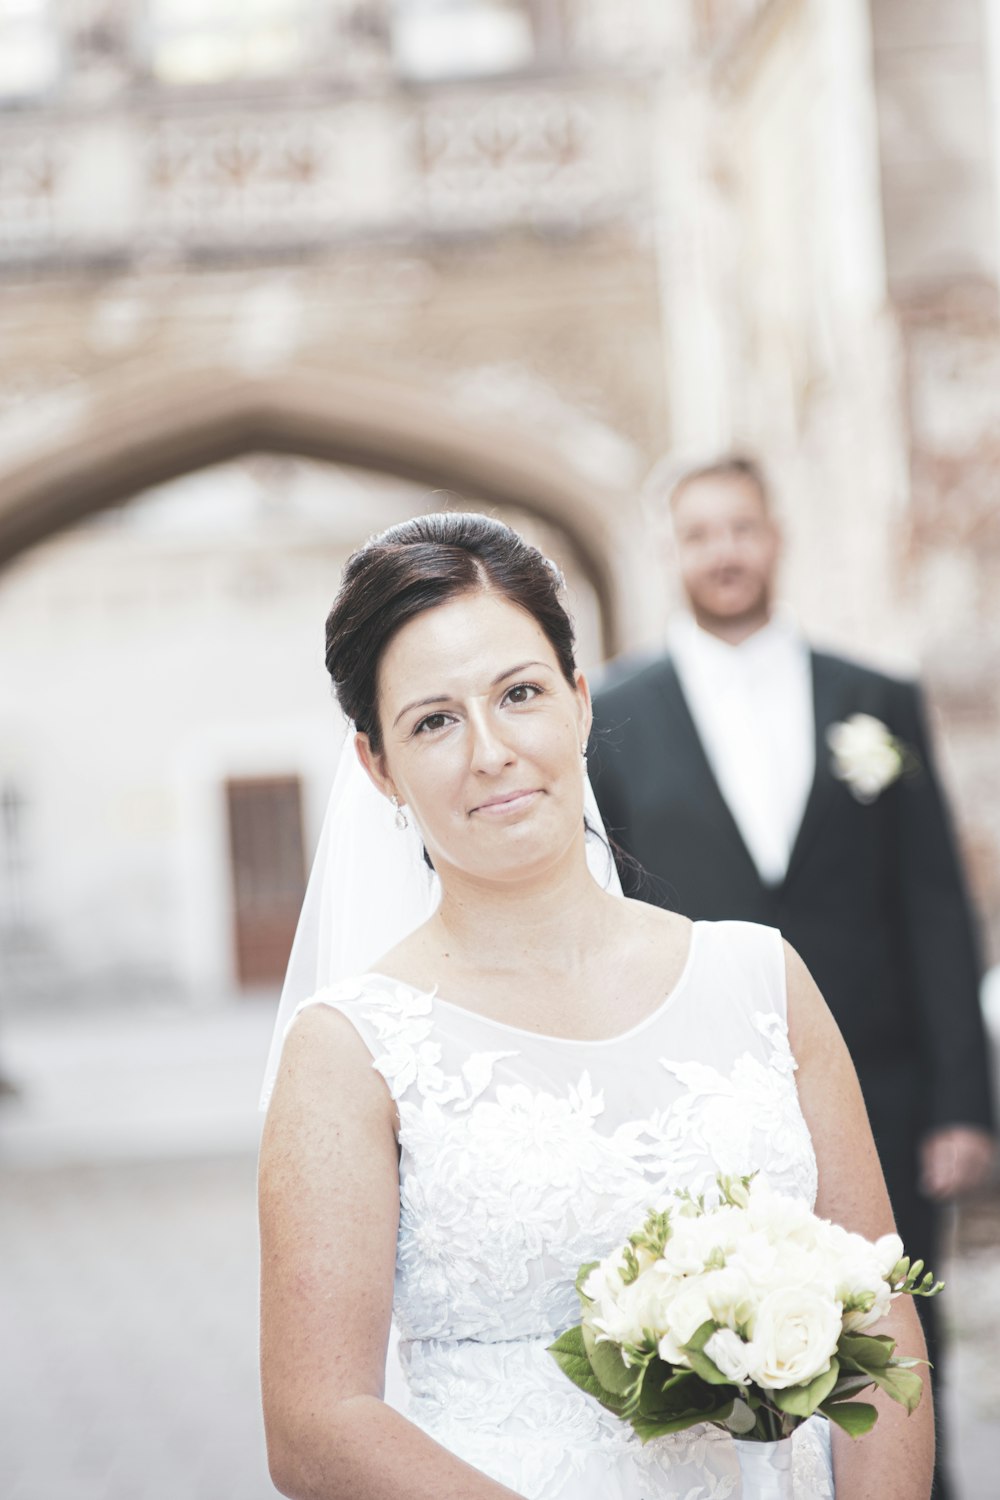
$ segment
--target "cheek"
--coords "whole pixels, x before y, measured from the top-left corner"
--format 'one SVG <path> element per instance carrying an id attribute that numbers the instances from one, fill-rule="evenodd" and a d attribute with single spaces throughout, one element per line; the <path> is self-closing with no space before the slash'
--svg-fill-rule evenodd
<path id="1" fill-rule="evenodd" d="M 762 576 L 766 575 L 774 565 L 775 553 L 770 543 L 766 541 L 754 543 L 748 555 L 748 562 L 755 572 Z"/>
<path id="2" fill-rule="evenodd" d="M 527 725 L 519 746 L 520 751 L 554 772 L 580 761 L 580 744 L 584 731 L 581 716 L 572 704 L 568 704 L 563 712 L 544 722 L 540 720 Z"/>
<path id="3" fill-rule="evenodd" d="M 459 733 L 448 739 L 422 747 L 409 759 L 404 784 L 409 798 L 429 844 L 444 844 L 467 827 L 466 808 L 470 794 L 470 773 L 468 745 L 463 734 Z"/>

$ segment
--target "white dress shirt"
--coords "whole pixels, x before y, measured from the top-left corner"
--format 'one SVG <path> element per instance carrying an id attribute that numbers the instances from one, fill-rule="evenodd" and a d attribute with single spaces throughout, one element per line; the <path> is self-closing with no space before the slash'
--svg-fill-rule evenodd
<path id="1" fill-rule="evenodd" d="M 735 646 L 701 629 L 690 615 L 679 616 L 669 630 L 669 646 L 697 731 L 721 791 L 764 883 L 775 886 L 783 879 L 808 798 L 815 770 L 815 732 L 809 647 L 788 613 L 779 609 L 765 626 Z"/>

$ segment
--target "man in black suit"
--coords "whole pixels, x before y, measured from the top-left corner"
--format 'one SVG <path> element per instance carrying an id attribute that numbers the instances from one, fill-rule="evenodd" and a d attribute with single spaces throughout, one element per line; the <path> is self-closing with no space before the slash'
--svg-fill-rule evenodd
<path id="1" fill-rule="evenodd" d="M 649 874 L 645 880 L 623 867 L 624 884 L 633 893 L 697 919 L 743 919 L 776 926 L 804 958 L 839 1024 L 859 1074 L 904 1246 L 935 1266 L 941 1204 L 981 1183 L 990 1167 L 992 1119 L 986 1044 L 978 1000 L 980 969 L 970 907 L 933 759 L 917 685 L 811 648 L 772 601 L 781 541 L 760 472 L 751 461 L 734 457 L 690 471 L 669 496 L 677 560 L 690 611 L 671 631 L 670 653 L 613 678 L 596 696 L 590 773 L 611 838 Z"/>

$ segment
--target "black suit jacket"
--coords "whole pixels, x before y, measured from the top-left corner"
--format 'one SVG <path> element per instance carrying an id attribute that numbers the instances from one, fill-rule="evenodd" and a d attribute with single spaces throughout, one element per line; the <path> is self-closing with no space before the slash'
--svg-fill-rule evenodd
<path id="1" fill-rule="evenodd" d="M 915 686 L 834 656 L 813 652 L 812 667 L 816 732 L 816 773 L 785 878 L 776 887 L 763 883 L 712 772 L 670 658 L 659 658 L 597 693 L 590 759 L 596 797 L 612 839 L 649 873 L 638 889 L 634 871 L 622 865 L 623 882 L 630 892 L 695 918 L 749 920 L 777 926 L 804 958 L 837 1019 L 857 1068 L 894 1200 L 915 1183 L 917 1142 L 929 1128 L 959 1122 L 992 1126 L 987 1050 L 978 998 L 980 967 L 971 912 Z M 826 728 L 858 711 L 877 717 L 914 752 L 917 766 L 864 806 L 832 773 Z"/>

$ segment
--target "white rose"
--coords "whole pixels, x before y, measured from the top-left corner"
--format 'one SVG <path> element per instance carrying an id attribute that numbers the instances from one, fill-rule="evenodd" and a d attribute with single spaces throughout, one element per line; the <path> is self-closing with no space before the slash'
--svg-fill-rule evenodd
<path id="1" fill-rule="evenodd" d="M 903 759 L 898 744 L 885 724 L 873 716 L 858 713 L 849 717 L 846 721 L 829 726 L 826 737 L 834 757 L 832 769 L 835 775 L 846 782 L 858 800 L 866 802 L 873 800 L 901 774 Z"/>
<path id="2" fill-rule="evenodd" d="M 787 1287 L 769 1293 L 760 1305 L 753 1323 L 749 1358 L 751 1378 L 762 1387 L 779 1389 L 806 1383 L 828 1369 L 842 1330 L 842 1309 L 840 1304 L 808 1287 Z"/>
<path id="3" fill-rule="evenodd" d="M 740 1384 L 747 1384 L 750 1378 L 750 1360 L 752 1356 L 752 1346 L 748 1345 L 732 1329 L 726 1328 L 715 1331 L 705 1345 L 704 1352 L 727 1379 Z"/>

